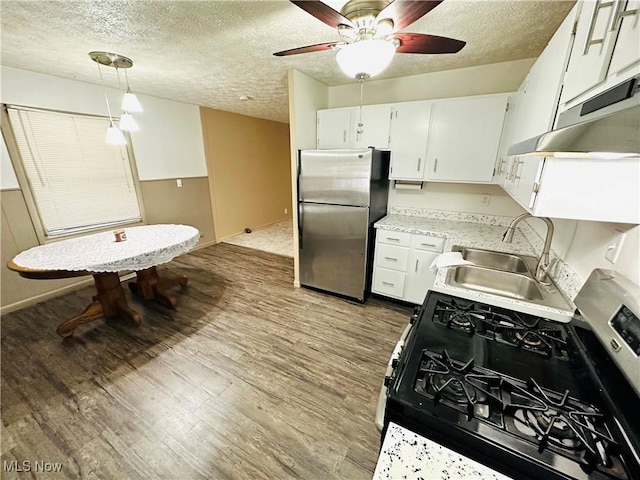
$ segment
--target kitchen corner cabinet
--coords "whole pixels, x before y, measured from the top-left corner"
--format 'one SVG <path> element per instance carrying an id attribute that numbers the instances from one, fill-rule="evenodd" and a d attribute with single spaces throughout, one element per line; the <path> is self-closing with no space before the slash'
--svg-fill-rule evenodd
<path id="1" fill-rule="evenodd" d="M 445 238 L 383 230 L 377 230 L 372 287 L 372 292 L 416 304 L 422 304 L 428 290 L 434 283 L 436 272 L 430 271 L 430 266 L 434 259 L 443 251 Z"/>
<path id="2" fill-rule="evenodd" d="M 489 183 L 493 181 L 494 171 L 507 105 L 508 95 L 495 95 L 446 99 L 434 101 L 432 106 L 427 151 L 427 169 L 425 179 L 430 181 L 477 183 Z"/>
<path id="3" fill-rule="evenodd" d="M 636 159 L 588 159 L 548 158 L 523 156 L 511 158 L 503 188 L 523 207 L 534 216 L 620 223 L 640 224 L 640 189 L 638 180 L 640 176 L 640 162 Z"/>
<path id="4" fill-rule="evenodd" d="M 392 109 L 389 146 L 391 151 L 391 162 L 389 178 L 393 180 L 410 180 L 423 181 L 426 164 L 426 153 L 432 102 L 428 101 L 397 103 Z"/>
<path id="5" fill-rule="evenodd" d="M 389 144 L 389 134 L 391 110 L 391 105 L 368 105 L 362 107 L 362 113 L 359 107 L 350 107 L 320 110 L 317 111 L 317 149 L 350 148 L 366 148 L 372 146 L 379 149 L 387 149 Z"/>
<path id="6" fill-rule="evenodd" d="M 600 85 L 611 83 L 618 83 L 633 75 L 637 69 L 625 74 L 628 68 L 640 65 L 640 0 L 584 0 L 578 3 L 581 7 L 577 25 L 574 44 L 566 74 L 561 102 L 565 103 L 583 100 L 578 97 L 589 92 L 585 97 L 593 95 L 592 90 Z M 607 78 L 611 78 L 613 82 L 606 82 Z"/>

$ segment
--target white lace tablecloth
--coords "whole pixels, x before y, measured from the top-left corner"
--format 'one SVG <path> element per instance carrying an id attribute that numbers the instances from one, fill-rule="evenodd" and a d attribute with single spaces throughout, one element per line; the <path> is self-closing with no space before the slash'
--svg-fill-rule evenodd
<path id="1" fill-rule="evenodd" d="M 117 242 L 112 231 L 83 236 L 35 247 L 21 253 L 12 260 L 16 265 L 34 270 L 58 270 L 100 272 L 117 272 L 125 270 L 143 270 L 169 261 L 193 248 L 199 240 L 199 230 L 191 226 L 160 224 L 125 228 L 127 241 Z"/>

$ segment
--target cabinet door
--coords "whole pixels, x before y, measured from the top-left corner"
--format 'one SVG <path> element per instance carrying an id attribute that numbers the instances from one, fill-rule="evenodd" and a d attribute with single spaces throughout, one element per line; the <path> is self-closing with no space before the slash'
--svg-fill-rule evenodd
<path id="1" fill-rule="evenodd" d="M 317 110 L 317 149 L 352 148 L 353 144 L 351 138 L 352 108 L 342 108 L 338 109 Z"/>
<path id="2" fill-rule="evenodd" d="M 391 105 L 369 105 L 362 107 L 361 118 L 360 117 L 360 107 L 356 107 L 353 113 L 353 130 L 355 133 L 355 148 L 361 148 L 374 147 L 378 149 L 385 149 L 389 148 L 390 123 L 391 109 Z"/>
<path id="3" fill-rule="evenodd" d="M 405 281 L 404 298 L 406 301 L 417 304 L 422 304 L 427 292 L 433 285 L 435 278 L 437 272 L 429 270 L 430 265 L 440 253 L 418 250 L 412 250 L 409 260 L 408 270 Z"/>
<path id="4" fill-rule="evenodd" d="M 640 60 L 640 0 L 629 0 L 626 5 L 625 9 L 620 8 L 615 14 L 613 28 L 618 28 L 618 35 L 609 67 L 608 75 L 617 73 L 639 62 Z"/>
<path id="5" fill-rule="evenodd" d="M 427 180 L 435 181 L 488 183 L 492 181 L 504 119 L 508 95 L 458 98 L 435 101 L 432 108 L 431 121 L 427 153 L 428 163 Z"/>
<path id="6" fill-rule="evenodd" d="M 426 150 L 431 110 L 431 102 L 411 102 L 394 105 L 390 131 L 391 166 L 389 179 L 417 180 L 423 180 L 426 160 Z"/>
<path id="7" fill-rule="evenodd" d="M 616 32 L 609 31 L 612 14 L 615 8 L 621 0 L 610 1 L 602 0 L 584 0 L 581 4 L 582 8 L 579 18 L 573 47 L 565 78 L 564 88 L 562 94 L 562 103 L 567 102 L 597 85 L 605 79 L 613 47 Z"/>

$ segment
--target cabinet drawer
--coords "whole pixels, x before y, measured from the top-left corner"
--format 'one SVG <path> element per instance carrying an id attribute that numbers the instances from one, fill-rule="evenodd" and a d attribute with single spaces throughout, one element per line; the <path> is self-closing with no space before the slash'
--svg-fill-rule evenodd
<path id="1" fill-rule="evenodd" d="M 380 243 L 384 243 L 408 247 L 410 244 L 411 238 L 411 234 L 403 232 L 384 230 L 379 229 L 377 232 L 377 241 Z"/>
<path id="2" fill-rule="evenodd" d="M 400 271 L 406 271 L 409 252 L 409 248 L 394 245 L 382 244 L 378 244 L 376 247 L 376 266 Z"/>
<path id="3" fill-rule="evenodd" d="M 398 271 L 377 267 L 376 267 L 374 271 L 372 291 L 376 293 L 397 298 L 402 298 L 404 293 L 405 273 Z"/>
<path id="4" fill-rule="evenodd" d="M 430 236 L 414 235 L 413 240 L 413 248 L 417 250 L 422 250 L 441 253 L 443 252 L 445 239 L 444 237 L 436 237 Z"/>

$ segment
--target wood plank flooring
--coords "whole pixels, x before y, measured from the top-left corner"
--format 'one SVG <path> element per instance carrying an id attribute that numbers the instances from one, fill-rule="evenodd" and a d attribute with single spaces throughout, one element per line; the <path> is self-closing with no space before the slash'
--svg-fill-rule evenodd
<path id="1" fill-rule="evenodd" d="M 78 314 L 90 300 L 93 288 L 86 288 L 4 316 L 1 320 L 1 352 L 2 478 L 205 479 L 371 479 L 379 447 L 379 435 L 374 424 L 375 406 L 387 360 L 411 313 L 410 309 L 371 298 L 363 305 L 305 289 L 293 289 L 293 259 L 222 243 L 180 257 L 165 267 L 173 274 L 188 274 L 190 284 L 178 294 L 178 308 L 173 311 L 129 297 L 130 305 L 144 315 L 139 329 L 116 319 L 95 322 L 78 328 L 73 337 L 63 340 L 54 333 L 59 320 Z M 35 461 L 61 464 L 59 472 L 35 472 Z M 31 462 L 31 473 L 15 472 L 26 460 Z"/>

